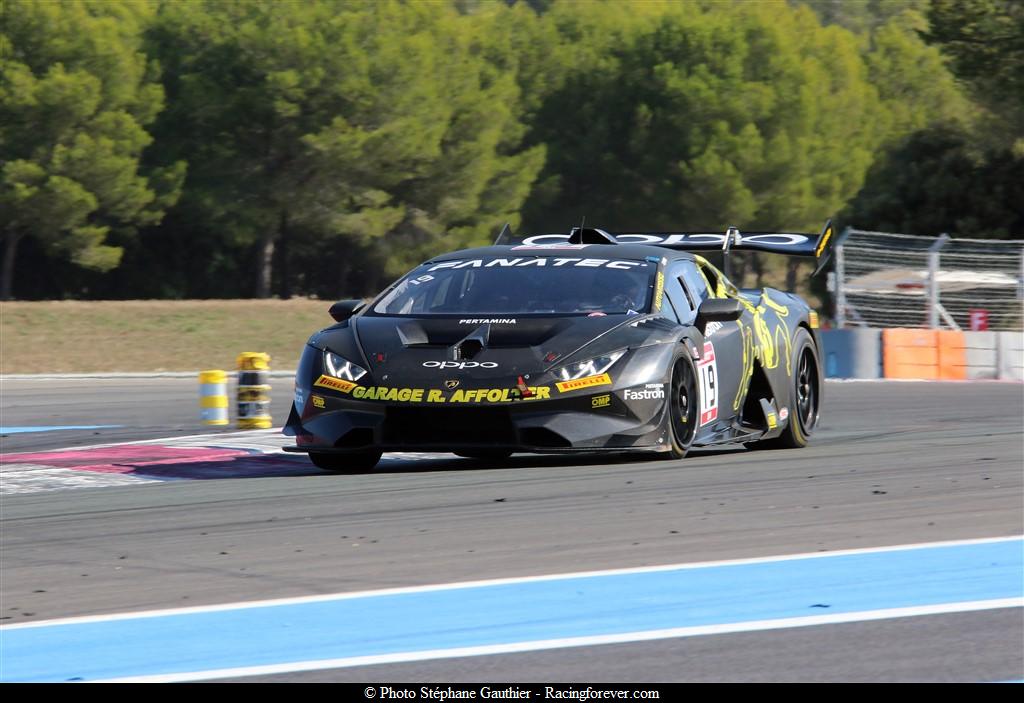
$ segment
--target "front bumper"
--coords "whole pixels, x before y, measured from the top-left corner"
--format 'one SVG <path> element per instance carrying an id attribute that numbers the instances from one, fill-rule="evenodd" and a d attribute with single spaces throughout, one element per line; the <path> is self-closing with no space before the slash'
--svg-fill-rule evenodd
<path id="1" fill-rule="evenodd" d="M 424 404 L 364 402 L 317 395 L 309 401 L 302 417 L 294 404 L 284 432 L 296 437 L 296 446 L 288 451 L 340 452 L 373 450 L 390 451 L 448 451 L 489 449 L 531 452 L 556 452 L 590 450 L 665 450 L 666 446 L 664 398 L 653 392 L 641 400 L 625 400 L 625 391 L 608 390 L 543 401 L 523 401 L 493 405 L 441 407 Z M 312 402 L 323 403 L 323 408 L 314 407 Z"/>
<path id="2" fill-rule="evenodd" d="M 359 383 L 324 376 L 315 354 L 304 355 L 297 377 L 296 398 L 283 432 L 297 439 L 292 451 L 340 452 L 377 451 L 451 451 L 488 449 L 509 451 L 548 452 L 599 450 L 664 450 L 668 445 L 666 410 L 667 379 L 657 377 L 667 372 L 672 351 L 671 344 L 638 348 L 607 373 L 566 382 L 542 375 L 532 378 L 529 398 L 515 390 L 515 378 L 482 378 L 463 373 L 448 389 L 435 382 L 389 379 L 390 387 L 378 386 L 368 376 Z"/>

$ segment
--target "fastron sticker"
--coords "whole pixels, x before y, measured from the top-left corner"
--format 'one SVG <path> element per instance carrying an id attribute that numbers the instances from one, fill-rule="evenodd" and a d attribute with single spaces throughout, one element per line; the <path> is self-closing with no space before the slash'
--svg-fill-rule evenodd
<path id="1" fill-rule="evenodd" d="M 642 389 L 627 389 L 623 391 L 623 398 L 626 400 L 660 400 L 665 398 L 664 387 L 662 384 L 646 384 L 646 387 Z"/>

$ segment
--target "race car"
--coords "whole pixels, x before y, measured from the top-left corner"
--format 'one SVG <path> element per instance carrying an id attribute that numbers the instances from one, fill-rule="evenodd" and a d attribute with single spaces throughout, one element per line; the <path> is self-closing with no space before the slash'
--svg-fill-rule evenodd
<path id="1" fill-rule="evenodd" d="M 283 432 L 297 440 L 287 451 L 305 452 L 319 468 L 338 473 L 369 471 L 387 451 L 441 451 L 500 461 L 515 452 L 653 452 L 678 460 L 692 448 L 739 443 L 751 447 L 804 447 L 818 424 L 823 386 L 818 317 L 800 297 L 773 289 L 739 290 L 698 251 L 713 250 L 756 250 L 816 258 L 819 272 L 829 255 L 833 227 L 828 222 L 821 234 L 771 233 L 616 233 L 581 226 L 566 234 L 541 235 L 507 243 L 507 228 L 494 246 L 457 251 L 432 258 L 399 279 L 368 304 L 358 300 L 338 301 L 329 311 L 337 323 L 310 336 L 297 368 L 294 401 Z"/>

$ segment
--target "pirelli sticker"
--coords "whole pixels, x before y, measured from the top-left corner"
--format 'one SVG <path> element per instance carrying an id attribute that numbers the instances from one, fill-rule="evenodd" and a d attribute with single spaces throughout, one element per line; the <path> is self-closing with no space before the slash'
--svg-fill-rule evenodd
<path id="1" fill-rule="evenodd" d="M 606 385 L 610 385 L 612 382 L 608 373 L 567 381 L 557 382 L 555 387 L 562 393 L 598 386 Z"/>
<path id="2" fill-rule="evenodd" d="M 359 385 L 353 382 L 324 375 L 321 375 L 313 385 L 330 389 L 345 393 L 349 393 Z"/>

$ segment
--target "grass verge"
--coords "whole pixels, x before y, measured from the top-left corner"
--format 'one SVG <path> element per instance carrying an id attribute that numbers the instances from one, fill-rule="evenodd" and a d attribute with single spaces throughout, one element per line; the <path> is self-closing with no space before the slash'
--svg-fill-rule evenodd
<path id="1" fill-rule="evenodd" d="M 294 369 L 305 342 L 314 331 L 333 323 L 327 312 L 331 302 L 306 299 L 284 300 L 84 301 L 0 302 L 0 374 L 39 373 L 182 371 L 236 368 L 235 357 L 242 352 L 265 352 L 271 355 L 271 369 Z"/>

